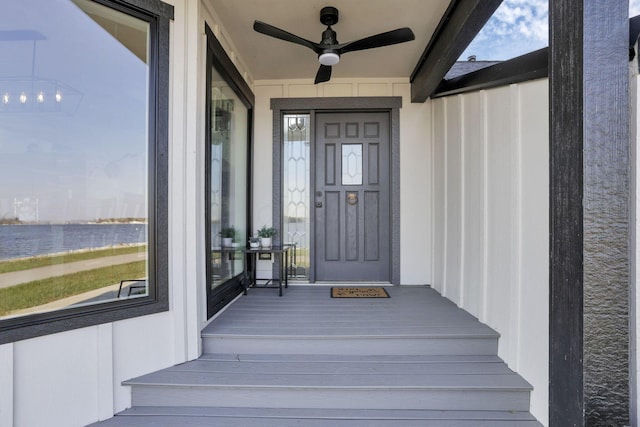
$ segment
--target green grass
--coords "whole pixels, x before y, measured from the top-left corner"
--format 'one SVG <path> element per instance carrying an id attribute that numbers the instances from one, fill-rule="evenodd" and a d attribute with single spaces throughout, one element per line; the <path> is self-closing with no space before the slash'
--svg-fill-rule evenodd
<path id="1" fill-rule="evenodd" d="M 120 255 L 135 253 L 146 250 L 146 245 L 142 246 L 136 246 L 116 247 L 105 249 L 94 250 L 47 256 L 39 256 L 25 259 L 4 261 L 0 262 L 0 274 L 5 273 L 55 265 L 98 258 L 109 256 Z"/>
<path id="2" fill-rule="evenodd" d="M 118 283 L 122 280 L 146 277 L 146 261 L 138 261 L 130 263 L 90 270 L 26 283 L 6 288 L 0 289 L 0 316 L 4 316 L 13 311 L 37 306 L 89 291 L 109 286 Z"/>

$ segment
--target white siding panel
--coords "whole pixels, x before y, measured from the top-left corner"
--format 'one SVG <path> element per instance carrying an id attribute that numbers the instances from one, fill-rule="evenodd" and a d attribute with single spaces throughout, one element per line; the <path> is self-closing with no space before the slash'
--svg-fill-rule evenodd
<path id="1" fill-rule="evenodd" d="M 354 96 L 354 88 L 352 83 L 326 83 L 321 86 L 321 90 L 323 90 L 323 97 L 347 97 Z"/>
<path id="2" fill-rule="evenodd" d="M 499 355 L 534 386 L 531 401 L 531 412 L 545 425 L 548 418 L 548 114 L 547 80 L 531 82 L 467 94 L 433 101 L 433 261 L 434 287 L 500 333 Z M 462 292 L 455 292 L 459 280 Z"/>
<path id="3" fill-rule="evenodd" d="M 189 31 L 194 27 L 202 27 L 199 14 L 200 10 L 197 2 L 176 2 L 174 11 L 175 17 L 171 24 L 172 59 L 171 68 L 174 77 L 171 82 L 172 100 L 170 104 L 170 120 L 172 124 L 169 145 L 170 172 L 169 183 L 169 256 L 171 263 L 169 270 L 170 294 L 171 305 L 175 313 L 175 329 L 180 332 L 174 336 L 174 351 L 177 359 L 185 360 L 198 357 L 200 340 L 198 340 L 199 326 L 205 319 L 204 287 L 198 288 L 194 284 L 204 282 L 205 273 L 203 263 L 198 261 L 204 258 L 204 207 L 201 201 L 204 190 L 204 144 L 202 144 L 204 128 L 204 56 L 206 52 L 206 37 L 199 31 Z M 202 69 L 190 64 L 202 64 Z"/>
<path id="4" fill-rule="evenodd" d="M 461 281 L 462 247 L 462 202 L 464 171 L 462 160 L 463 139 L 462 128 L 462 97 L 456 96 L 448 99 L 446 105 L 446 113 L 447 117 L 446 128 L 446 172 L 447 192 L 445 209 L 447 218 L 445 230 L 446 248 L 446 273 L 445 296 L 457 304 L 461 305 Z"/>
<path id="5" fill-rule="evenodd" d="M 119 412 L 130 406 L 130 389 L 120 385 L 122 381 L 185 361 L 184 359 L 176 360 L 174 356 L 174 343 L 171 337 L 175 336 L 174 323 L 170 313 L 163 313 L 154 315 L 125 320 L 113 324 L 113 346 L 114 404 L 115 412 Z"/>
<path id="6" fill-rule="evenodd" d="M 14 427 L 49 426 L 79 426 L 95 421 L 98 407 L 98 361 L 97 328 L 91 327 L 32 339 L 15 343 L 14 364 Z"/>
<path id="7" fill-rule="evenodd" d="M 115 386 L 114 382 L 113 361 L 113 324 L 110 323 L 97 326 L 97 388 L 98 399 L 97 414 L 99 419 L 105 419 L 109 418 L 113 415 L 114 407 L 114 390 Z"/>
<path id="8" fill-rule="evenodd" d="M 272 113 L 269 102 L 273 98 L 283 98 L 285 86 L 279 83 L 265 86 L 256 85 L 255 92 L 256 103 L 255 107 L 254 126 L 255 124 L 253 155 L 254 160 L 253 181 L 253 203 L 254 219 L 253 224 L 257 227 L 267 224 L 271 224 L 272 218 L 272 186 L 271 182 L 272 172 Z"/>
<path id="9" fill-rule="evenodd" d="M 446 206 L 447 191 L 446 170 L 446 107 L 447 99 L 438 99 L 433 102 L 433 153 L 432 157 L 433 171 L 433 180 L 434 184 L 433 189 L 433 240 L 434 244 L 433 255 L 433 277 L 432 286 L 441 293 L 444 293 L 445 277 L 446 248 L 445 229 L 447 225 Z"/>
<path id="10" fill-rule="evenodd" d="M 289 91 L 288 96 L 291 97 L 316 97 L 318 90 L 318 86 L 313 84 L 291 84 L 288 88 Z"/>
<path id="11" fill-rule="evenodd" d="M 403 95 L 403 106 L 400 119 L 400 194 L 401 206 L 400 210 L 401 232 L 401 284 L 406 285 L 422 285 L 431 283 L 430 271 L 431 267 L 431 225 L 432 221 L 431 198 L 431 136 L 431 120 L 424 120 L 424 117 L 431 117 L 432 102 L 428 102 L 421 104 L 411 104 L 409 96 L 410 92 L 410 85 L 406 84 L 401 89 L 398 85 L 394 85 L 394 95 Z"/>
<path id="12" fill-rule="evenodd" d="M 389 84 L 385 82 L 381 83 L 358 83 L 358 96 L 389 96 Z"/>
<path id="13" fill-rule="evenodd" d="M 14 344 L 6 344 L 0 346 L 0 426 L 13 426 L 14 385 L 13 377 L 14 351 Z"/>
<path id="14" fill-rule="evenodd" d="M 462 275 L 463 297 L 463 307 L 473 315 L 479 318 L 482 298 L 484 271 L 483 251 L 484 247 L 484 219 L 485 215 L 484 196 L 484 143 L 484 119 L 485 113 L 480 93 L 476 92 L 464 97 L 464 115 L 463 119 L 464 137 L 464 192 L 463 196 L 464 206 L 463 214 L 464 222 L 464 235 Z"/>
<path id="15" fill-rule="evenodd" d="M 272 98 L 283 98 L 287 87 L 283 84 L 274 82 L 267 85 L 255 85 L 255 100 L 253 162 L 253 223 L 254 227 L 253 234 L 260 226 L 272 224 L 272 156 L 273 120 L 270 102 Z M 271 261 L 258 261 L 257 269 L 257 277 L 271 277 Z"/>
<path id="16" fill-rule="evenodd" d="M 522 320 L 518 334 L 521 338 L 518 364 L 518 371 L 533 385 L 536 390 L 531 399 L 532 411 L 541 419 L 548 419 L 548 392 L 546 379 L 548 375 L 547 363 L 540 363 L 548 358 L 548 321 L 549 317 L 548 302 L 549 294 L 548 273 L 549 269 L 548 252 L 548 241 L 549 225 L 547 213 L 549 208 L 548 199 L 549 166 L 548 161 L 548 98 L 539 94 L 548 92 L 548 80 L 541 80 L 520 86 L 521 96 L 521 121 L 520 135 L 522 151 L 520 168 L 521 178 L 521 238 L 520 242 L 521 254 L 521 305 L 520 316 Z"/>
<path id="17" fill-rule="evenodd" d="M 488 222 L 487 249 L 487 279 L 489 284 L 487 298 L 487 317 L 483 320 L 501 334 L 499 355 L 505 359 L 505 349 L 509 348 L 511 321 L 510 317 L 511 277 L 512 227 L 514 219 L 512 214 L 513 202 L 511 169 L 513 142 L 509 120 L 511 108 L 510 88 L 506 87 L 487 92 L 487 189 L 488 193 L 487 216 Z"/>

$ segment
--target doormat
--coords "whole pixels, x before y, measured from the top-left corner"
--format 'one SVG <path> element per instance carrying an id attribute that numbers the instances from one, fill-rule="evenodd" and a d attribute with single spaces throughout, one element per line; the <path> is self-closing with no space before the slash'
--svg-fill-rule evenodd
<path id="1" fill-rule="evenodd" d="M 331 287 L 331 297 L 334 298 L 389 298 L 390 296 L 384 288 L 380 287 Z"/>

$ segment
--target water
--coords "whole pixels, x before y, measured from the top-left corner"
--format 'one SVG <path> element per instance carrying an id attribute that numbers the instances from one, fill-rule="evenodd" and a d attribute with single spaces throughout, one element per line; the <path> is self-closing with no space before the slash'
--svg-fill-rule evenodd
<path id="1" fill-rule="evenodd" d="M 147 243 L 147 224 L 65 224 L 63 225 L 0 225 L 0 260 L 3 260 L 79 250 L 107 247 L 123 244 Z"/>

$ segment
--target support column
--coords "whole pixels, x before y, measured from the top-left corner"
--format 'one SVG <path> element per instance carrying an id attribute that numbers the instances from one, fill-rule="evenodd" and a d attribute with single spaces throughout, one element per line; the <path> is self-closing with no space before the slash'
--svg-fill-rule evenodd
<path id="1" fill-rule="evenodd" d="M 603 2 L 596 0 L 555 0 L 549 4 L 550 40 L 549 58 L 550 108 L 550 426 L 629 425 L 629 199 L 629 151 L 628 2 Z"/>

